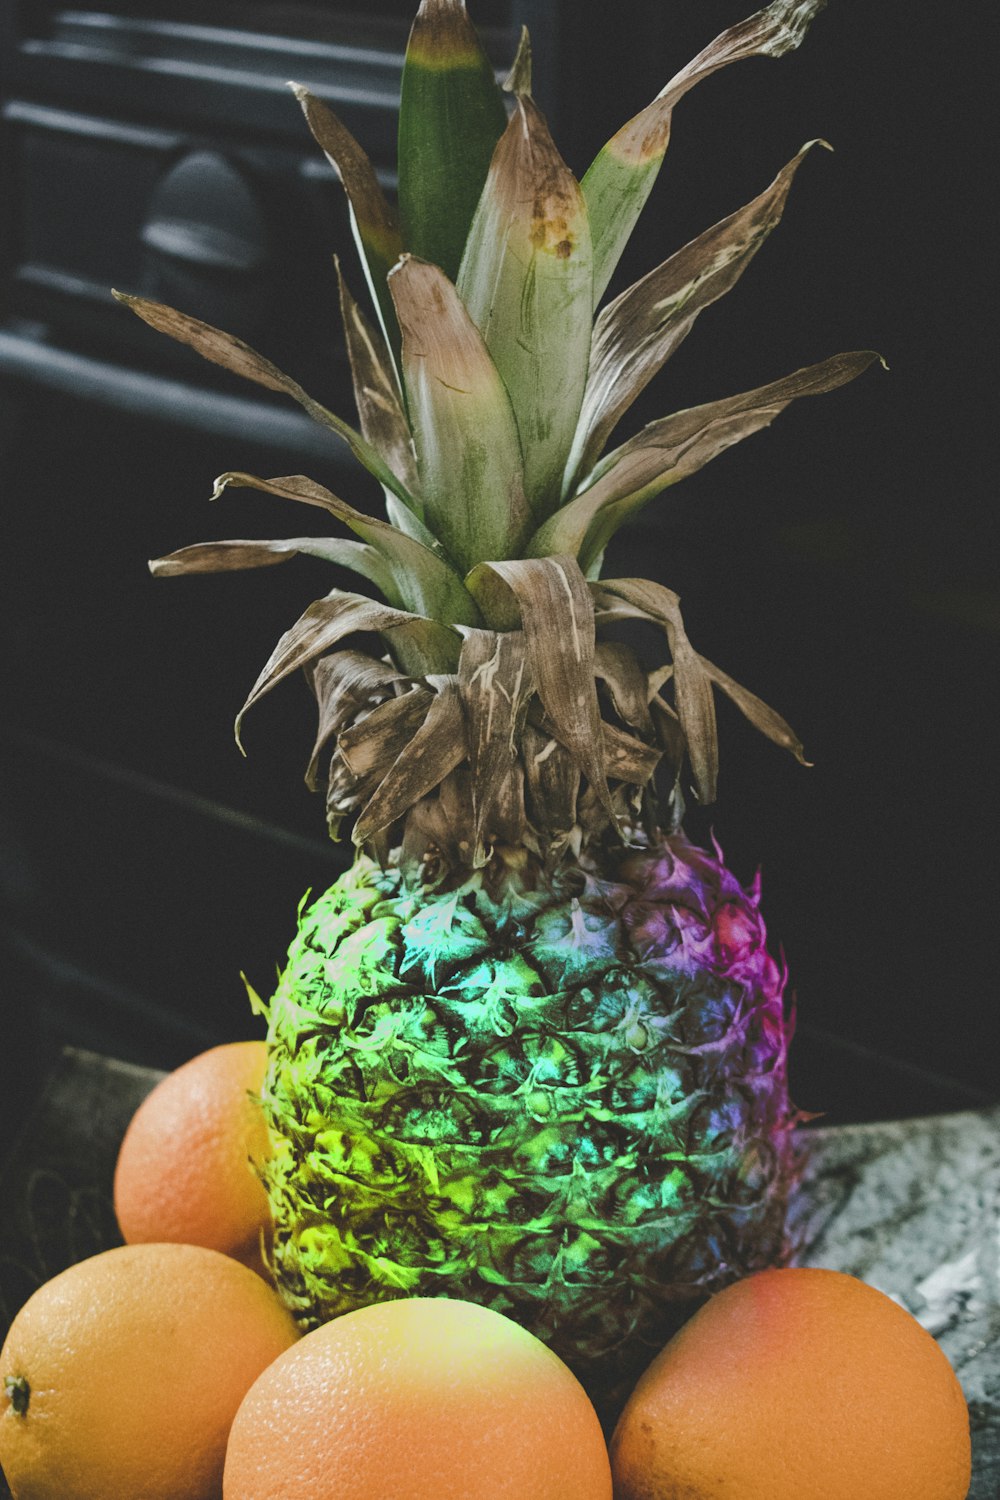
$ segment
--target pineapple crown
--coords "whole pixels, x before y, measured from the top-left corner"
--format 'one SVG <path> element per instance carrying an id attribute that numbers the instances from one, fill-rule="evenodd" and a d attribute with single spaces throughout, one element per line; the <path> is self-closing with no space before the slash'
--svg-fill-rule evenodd
<path id="1" fill-rule="evenodd" d="M 150 564 L 157 576 L 264 567 L 304 553 L 361 574 L 382 599 L 337 588 L 311 604 L 275 647 L 236 720 L 276 684 L 302 667 L 318 700 L 319 728 L 306 779 L 313 788 L 332 744 L 326 804 L 333 837 L 345 815 L 357 814 L 353 838 L 384 860 L 402 830 L 403 859 L 431 879 L 436 871 L 486 867 L 497 852 L 528 849 L 548 864 L 601 837 L 653 837 L 657 820 L 652 777 L 662 762 L 670 769 L 670 822 L 678 822 L 685 765 L 700 802 L 715 798 L 718 755 L 713 690 L 720 688 L 765 735 L 803 760 L 801 743 L 780 716 L 697 652 L 686 637 L 677 595 L 656 581 L 600 578 L 605 548 L 618 529 L 661 492 L 772 420 L 795 398 L 842 386 L 878 357 L 870 352 L 840 354 L 756 389 L 663 417 L 609 452 L 604 449 L 620 418 L 687 335 L 701 311 L 732 288 L 780 218 L 807 143 L 757 197 L 683 247 L 595 313 L 665 156 L 675 104 L 698 82 L 735 60 L 781 54 L 797 46 L 825 0 L 777 0 L 715 39 L 604 146 L 579 182 L 562 160 L 532 94 L 528 34 L 501 89 L 461 0 L 421 0 L 406 50 L 400 106 L 398 214 L 385 198 L 369 158 L 338 118 L 305 88 L 292 84 L 314 136 L 342 182 L 376 320 L 367 317 L 336 270 L 360 429 L 339 418 L 244 342 L 159 303 L 115 293 L 143 319 L 223 367 L 293 399 L 344 443 L 385 490 L 386 520 L 364 514 L 305 476 L 221 475 L 214 494 L 242 485 L 323 509 L 354 535 L 190 545 Z M 606 627 L 627 619 L 651 622 L 665 634 L 670 660 L 649 671 Z M 340 645 L 358 633 L 377 634 L 386 647 L 383 659 Z"/>

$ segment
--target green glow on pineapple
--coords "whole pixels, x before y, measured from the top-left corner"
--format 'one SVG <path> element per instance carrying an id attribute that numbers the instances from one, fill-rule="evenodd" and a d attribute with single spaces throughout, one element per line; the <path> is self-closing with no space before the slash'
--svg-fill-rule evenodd
<path id="1" fill-rule="evenodd" d="M 676 835 L 663 854 L 623 858 L 619 884 L 574 876 L 496 905 L 476 879 L 445 895 L 411 891 L 398 873 L 363 858 L 305 912 L 270 1010 L 268 1108 L 280 1134 L 268 1181 L 276 1225 L 274 1260 L 284 1295 L 307 1326 L 387 1296 L 466 1296 L 514 1317 L 542 1337 L 587 1380 L 622 1378 L 668 1335 L 679 1302 L 780 1256 L 784 1197 L 788 1179 L 788 1129 L 782 977 L 766 952 L 755 892 L 745 893 L 720 862 Z"/>

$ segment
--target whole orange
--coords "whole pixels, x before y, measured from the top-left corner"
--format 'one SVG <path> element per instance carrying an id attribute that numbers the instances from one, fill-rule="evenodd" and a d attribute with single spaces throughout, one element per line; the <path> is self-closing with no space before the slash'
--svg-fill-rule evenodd
<path id="1" fill-rule="evenodd" d="M 171 1241 L 199 1245 L 228 1254 L 266 1275 L 261 1249 L 270 1239 L 271 1219 L 266 1194 L 254 1166 L 269 1155 L 268 1131 L 259 1099 L 266 1065 L 266 1048 L 261 1040 L 219 1045 L 193 1058 L 163 1079 L 141 1104 L 129 1126 L 120 1149 L 114 1181 L 115 1211 L 126 1243 Z"/>
<path id="2" fill-rule="evenodd" d="M 607 1452 L 596 1413 L 579 1382 L 554 1352 L 508 1318 L 467 1301 L 443 1299 L 394 1299 L 348 1313 L 310 1333 L 260 1377 L 243 1401 L 233 1425 L 224 1474 L 224 1500 L 435 1500 L 611 1500 L 612 1488 Z"/>
<path id="3" fill-rule="evenodd" d="M 762 1272 L 733 1285 L 712 1298 L 669 1343 L 642 1376 L 617 1425 L 611 1445 L 616 1500 L 846 1500 L 964 1500 L 971 1478 L 969 1418 L 960 1385 L 943 1352 L 913 1317 L 883 1293 L 846 1274 L 820 1269 L 797 1268 Z"/>
<path id="4" fill-rule="evenodd" d="M 16 1316 L 0 1353 L 0 1461 L 15 1500 L 218 1500 L 229 1428 L 241 1400 L 261 1372 L 298 1339 L 298 1329 L 274 1292 L 251 1270 L 216 1252 L 185 1244 L 120 1246 L 72 1266 L 37 1290 Z"/>

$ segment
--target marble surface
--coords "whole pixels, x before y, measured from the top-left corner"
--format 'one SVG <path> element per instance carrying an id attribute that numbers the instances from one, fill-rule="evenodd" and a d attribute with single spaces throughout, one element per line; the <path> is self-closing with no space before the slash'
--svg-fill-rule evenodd
<path id="1" fill-rule="evenodd" d="M 895 1122 L 826 1128 L 808 1132 L 809 1166 L 794 1225 L 801 1246 L 797 1263 L 846 1270 L 888 1294 L 905 1306 L 940 1343 L 957 1373 L 969 1405 L 973 1447 L 973 1479 L 969 1500 L 997 1500 L 1000 1495 L 1000 1108 Z"/>
<path id="2" fill-rule="evenodd" d="M 958 1374 L 970 1406 L 975 1467 L 968 1500 L 996 1500 L 1000 1493 L 1000 1112 L 1000 1108 L 887 1123 L 807 1128 L 800 1136 L 807 1160 L 806 1183 L 793 1221 L 798 1263 L 847 1270 L 892 1296 L 910 1310 L 940 1342 Z M 34 1287 L 69 1264 L 118 1241 L 109 1192 L 118 1145 L 130 1116 L 160 1074 L 67 1048 L 35 1110 L 0 1162 L 0 1336 Z M 8 1495 L 0 1475 L 0 1497 Z"/>

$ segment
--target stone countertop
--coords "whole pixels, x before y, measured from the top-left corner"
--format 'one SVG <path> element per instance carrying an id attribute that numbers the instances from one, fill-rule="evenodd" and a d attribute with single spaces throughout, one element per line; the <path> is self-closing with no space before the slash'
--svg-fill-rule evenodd
<path id="1" fill-rule="evenodd" d="M 940 1342 L 960 1378 L 971 1412 L 974 1464 L 969 1500 L 996 1500 L 1000 1492 L 1000 1107 L 886 1123 L 807 1128 L 800 1137 L 807 1154 L 807 1191 L 801 1194 L 793 1221 L 798 1263 L 845 1270 L 886 1292 L 911 1311 Z M 0 1337 L 33 1288 L 66 1266 L 119 1241 L 111 1203 L 111 1185 L 118 1146 L 132 1113 L 160 1076 L 155 1071 L 66 1048 L 35 1109 L 0 1166 Z M 0 1475 L 0 1498 L 9 1495 Z"/>
<path id="2" fill-rule="evenodd" d="M 801 1247 L 796 1262 L 847 1271 L 895 1298 L 937 1338 L 957 1373 L 970 1408 L 973 1449 L 973 1480 L 968 1500 L 996 1500 L 1000 1493 L 1000 1108 L 891 1122 L 807 1130 L 809 1153 L 805 1193 L 800 1195 L 792 1229 Z"/>

